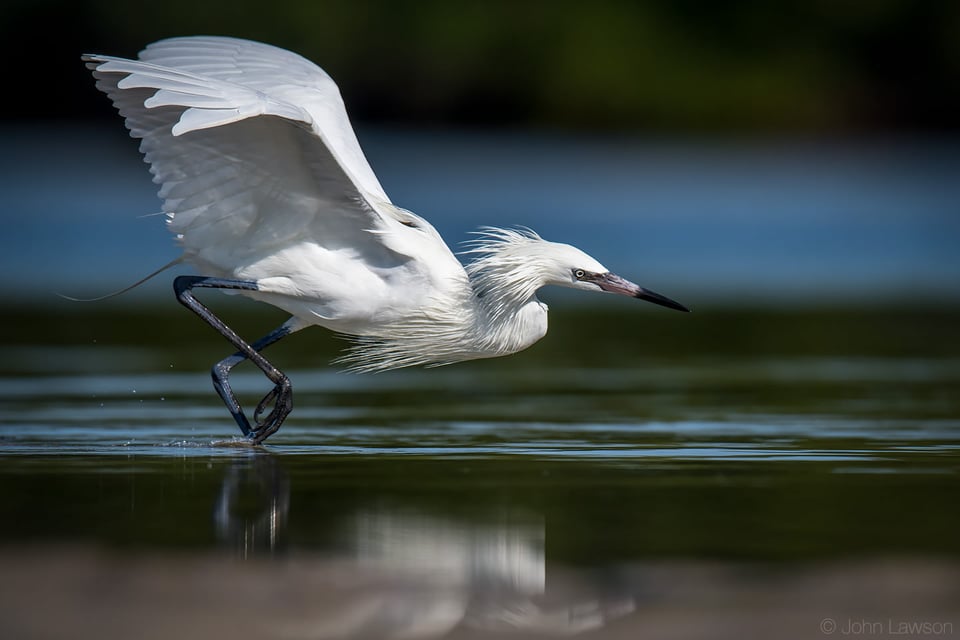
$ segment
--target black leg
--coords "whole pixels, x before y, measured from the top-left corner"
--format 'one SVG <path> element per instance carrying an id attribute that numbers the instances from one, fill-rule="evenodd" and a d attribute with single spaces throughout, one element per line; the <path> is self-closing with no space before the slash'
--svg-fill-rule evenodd
<path id="1" fill-rule="evenodd" d="M 233 367 L 248 359 L 244 353 L 238 351 L 214 365 L 211 371 L 214 387 L 233 416 L 245 436 L 249 436 L 252 429 L 229 383 L 229 376 Z M 293 330 L 288 324 L 284 324 L 251 345 L 255 351 L 260 352 L 277 341 L 293 332 Z M 255 423 L 260 423 L 259 417 L 267 404 L 276 397 L 275 390 L 272 390 L 260 403 L 255 411 L 254 418 Z M 278 406 L 274 403 L 274 412 Z"/>
<path id="2" fill-rule="evenodd" d="M 214 385 L 242 431 L 254 444 L 258 444 L 277 431 L 292 409 L 292 391 L 289 378 L 265 359 L 259 351 L 293 331 L 289 323 L 272 332 L 251 346 L 206 307 L 195 298 L 191 290 L 195 287 L 257 291 L 256 282 L 197 276 L 179 276 L 174 281 L 174 289 L 178 300 L 216 330 L 237 348 L 238 352 L 217 364 L 213 370 Z M 230 368 L 247 358 L 258 367 L 275 386 L 260 402 L 254 414 L 255 425 L 251 427 L 232 391 L 227 380 Z M 259 417 L 270 403 L 274 407 L 262 421 Z"/>

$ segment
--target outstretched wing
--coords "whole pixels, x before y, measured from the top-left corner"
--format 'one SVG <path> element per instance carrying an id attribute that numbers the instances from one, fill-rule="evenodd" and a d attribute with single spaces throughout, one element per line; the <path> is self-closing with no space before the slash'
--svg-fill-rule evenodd
<path id="1" fill-rule="evenodd" d="M 142 139 L 141 149 L 160 188 L 171 230 L 178 235 L 187 259 L 216 274 L 252 274 L 243 270 L 284 248 L 307 242 L 328 253 L 382 267 L 430 257 L 454 274 L 462 268 L 428 222 L 391 204 L 360 149 L 335 83 L 323 70 L 296 54 L 261 43 L 222 37 L 189 37 L 165 40 L 149 45 L 136 61 L 99 55 L 84 56 L 101 90 L 107 93 L 123 116 L 132 136 Z M 405 231 L 421 230 L 415 237 Z"/>
<path id="2" fill-rule="evenodd" d="M 188 37 L 167 39 L 149 45 L 139 54 L 139 59 L 154 65 L 176 69 L 212 80 L 242 86 L 276 102 L 277 112 L 271 114 L 303 121 L 303 114 L 307 115 L 314 131 L 321 137 L 332 155 L 355 184 L 365 192 L 383 201 L 389 201 L 379 182 L 364 156 L 349 120 L 339 89 L 329 75 L 310 61 L 289 51 L 257 42 L 220 37 Z M 204 115 L 213 120 L 220 117 L 208 107 L 196 115 L 202 119 Z"/>

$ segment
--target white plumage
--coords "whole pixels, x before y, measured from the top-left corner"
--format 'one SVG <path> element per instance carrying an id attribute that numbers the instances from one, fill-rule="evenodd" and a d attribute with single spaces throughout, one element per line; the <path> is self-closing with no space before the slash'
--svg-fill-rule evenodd
<path id="1" fill-rule="evenodd" d="M 391 203 L 364 156 L 349 121 L 337 86 L 323 70 L 294 53 L 260 43 L 224 37 L 185 37 L 151 43 L 135 61 L 94 54 L 84 57 L 101 90 L 108 94 L 136 138 L 159 188 L 170 227 L 183 249 L 183 258 L 205 276 L 248 284 L 240 292 L 283 309 L 292 314 L 283 334 L 314 324 L 358 338 L 343 360 L 357 370 L 379 370 L 412 365 L 437 364 L 508 354 L 528 347 L 547 332 L 546 307 L 536 297 L 536 289 L 549 284 L 622 293 L 681 309 L 681 305 L 613 276 L 597 261 L 572 246 L 544 241 L 533 232 L 487 229 L 469 251 L 477 259 L 465 269 L 429 222 Z"/>

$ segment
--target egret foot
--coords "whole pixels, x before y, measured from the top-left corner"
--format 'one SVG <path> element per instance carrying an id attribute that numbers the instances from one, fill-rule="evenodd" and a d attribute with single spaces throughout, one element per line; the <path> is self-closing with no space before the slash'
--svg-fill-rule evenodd
<path id="1" fill-rule="evenodd" d="M 277 431 L 293 407 L 292 398 L 292 386 L 288 377 L 284 375 L 280 382 L 259 402 L 254 412 L 254 421 L 256 426 L 247 435 L 254 444 L 258 444 Z M 261 419 L 261 415 L 272 403 L 272 407 L 267 415 Z"/>

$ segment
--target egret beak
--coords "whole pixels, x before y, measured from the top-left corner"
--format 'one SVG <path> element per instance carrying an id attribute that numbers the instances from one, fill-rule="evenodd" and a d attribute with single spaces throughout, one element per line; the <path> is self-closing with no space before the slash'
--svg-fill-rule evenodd
<path id="1" fill-rule="evenodd" d="M 612 273 L 599 274 L 593 281 L 604 291 L 637 298 L 679 311 L 690 312 L 687 307 L 671 299 L 650 290 L 643 288 Z"/>

